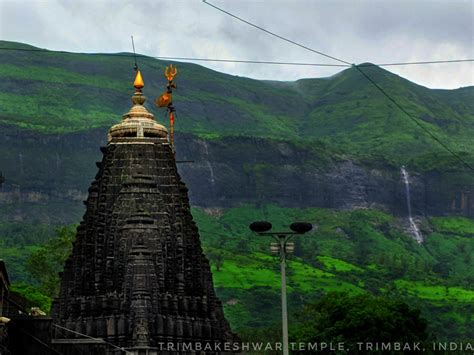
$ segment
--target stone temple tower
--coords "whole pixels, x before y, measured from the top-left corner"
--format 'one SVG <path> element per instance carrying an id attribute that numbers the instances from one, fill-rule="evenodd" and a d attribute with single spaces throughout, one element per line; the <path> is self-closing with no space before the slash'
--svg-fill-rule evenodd
<path id="1" fill-rule="evenodd" d="M 134 84 L 136 91 L 132 98 L 133 106 L 120 123 L 110 128 L 107 146 L 101 148 L 103 159 L 97 165 L 99 170 L 89 189 L 85 214 L 78 228 L 72 252 L 64 267 L 59 297 L 53 303 L 53 319 L 55 323 L 53 343 L 61 354 L 185 354 L 200 353 L 224 353 L 223 343 L 236 341 L 224 316 L 221 304 L 215 294 L 208 260 L 202 252 L 198 231 L 191 214 L 186 188 L 177 171 L 173 150 L 169 143 L 167 129 L 155 121 L 153 115 L 143 106 L 145 99 L 142 93 L 143 82 L 139 71 Z"/>

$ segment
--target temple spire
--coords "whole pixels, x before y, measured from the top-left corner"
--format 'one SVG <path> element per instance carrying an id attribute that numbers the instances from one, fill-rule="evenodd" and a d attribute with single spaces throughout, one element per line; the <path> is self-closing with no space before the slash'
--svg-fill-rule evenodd
<path id="1" fill-rule="evenodd" d="M 134 84 L 133 105 L 120 122 L 110 128 L 108 145 L 102 150 L 103 157 L 85 203 L 87 207 L 83 220 L 78 228 L 74 246 L 62 272 L 60 293 L 53 306 L 53 323 L 72 332 L 54 328 L 55 344 L 58 353 L 66 355 L 89 354 L 111 355 L 120 353 L 149 355 L 203 353 L 222 354 L 228 344 L 240 343 L 224 316 L 222 304 L 215 294 L 209 261 L 203 253 L 198 230 L 191 214 L 188 191 L 178 172 L 173 150 L 169 141 L 167 129 L 155 121 L 153 115 L 143 106 L 144 96 L 141 91 L 144 85 L 141 73 L 137 71 Z M 89 339 L 77 338 L 75 333 L 85 334 Z M 169 69 L 169 74 L 176 75 L 176 70 Z"/>

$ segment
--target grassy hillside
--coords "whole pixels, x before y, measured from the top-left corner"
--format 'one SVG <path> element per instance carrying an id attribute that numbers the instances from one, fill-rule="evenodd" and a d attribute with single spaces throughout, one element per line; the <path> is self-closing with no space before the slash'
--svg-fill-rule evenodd
<path id="1" fill-rule="evenodd" d="M 250 222 L 259 219 L 267 219 L 274 222 L 274 230 L 286 230 L 291 221 L 300 220 L 309 221 L 314 224 L 314 232 L 295 238 L 296 247 L 295 254 L 288 263 L 288 286 L 291 316 L 300 311 L 305 303 L 313 300 L 330 291 L 342 291 L 354 294 L 367 292 L 386 295 L 404 300 L 422 310 L 423 316 L 429 320 L 430 330 L 440 338 L 456 340 L 474 338 L 474 318 L 471 313 L 474 300 L 474 241 L 473 237 L 474 221 L 459 217 L 442 217 L 427 219 L 421 229 L 427 241 L 421 247 L 402 229 L 402 221 L 390 215 L 374 210 L 337 211 L 317 208 L 301 209 L 282 208 L 274 205 L 258 207 L 248 205 L 225 210 L 193 208 L 193 215 L 199 227 L 205 253 L 210 259 L 215 286 L 224 306 L 226 315 L 235 330 L 245 332 L 249 329 L 269 327 L 279 323 L 279 293 L 280 287 L 279 262 L 269 254 L 270 239 L 252 234 L 247 227 Z M 28 234 L 27 225 L 3 224 L 1 230 L 2 252 L 15 282 L 24 281 L 34 284 L 25 267 L 28 254 L 38 249 L 47 234 L 54 236 L 53 230 L 47 226 L 38 229 L 37 241 L 24 237 L 13 242 L 12 234 L 20 236 Z"/>
<path id="2" fill-rule="evenodd" d="M 380 93 L 353 67 L 332 77 L 320 79 L 305 79 L 294 82 L 280 82 L 260 81 L 219 73 L 194 64 L 172 63 L 178 66 L 176 105 L 178 109 L 177 131 L 190 133 L 210 139 L 225 136 L 249 136 L 288 140 L 308 145 L 317 140 L 327 143 L 328 147 L 362 159 L 376 160 L 382 157 L 397 165 L 410 163 L 422 167 L 444 166 L 456 164 L 438 145 Z M 116 122 L 129 107 L 133 75 L 132 58 L 97 54 L 75 54 L 52 52 L 3 51 L 0 60 L 0 123 L 43 132 L 69 132 L 109 126 Z M 362 68 L 404 107 L 454 150 L 472 160 L 471 138 L 474 133 L 474 87 L 455 90 L 432 90 L 422 87 L 380 68 L 374 66 Z M 169 63 L 141 56 L 139 62 L 146 84 L 144 92 L 152 99 L 160 95 L 166 85 L 162 70 Z M 161 120 L 165 112 L 156 110 L 149 99 L 148 107 Z M 22 44 L 0 41 L 0 47 L 26 47 Z"/>
<path id="3" fill-rule="evenodd" d="M 192 209 L 199 226 L 204 249 L 211 262 L 216 288 L 234 329 L 241 331 L 272 326 L 279 320 L 279 265 L 268 253 L 269 240 L 251 234 L 247 228 L 249 222 L 260 219 L 272 220 L 275 230 L 285 229 L 294 220 L 308 220 L 316 226 L 312 233 L 296 238 L 296 254 L 287 266 L 290 309 L 292 316 L 306 303 L 330 291 L 384 294 L 405 300 L 421 309 L 430 322 L 430 329 L 442 339 L 474 339 L 473 303 L 474 299 L 474 222 L 470 219 L 452 216 L 424 218 L 421 230 L 427 241 L 421 247 L 403 231 L 403 221 L 389 214 L 374 210 L 339 211 L 319 208 L 286 208 L 265 204 L 284 183 L 296 188 L 284 190 L 292 202 L 301 176 L 310 172 L 310 184 L 329 172 L 335 183 L 353 185 L 353 179 L 339 180 L 342 173 L 323 169 L 332 162 L 351 159 L 370 171 L 375 164 L 385 168 L 373 174 L 392 174 L 399 183 L 399 165 L 408 164 L 419 182 L 412 187 L 412 201 L 437 201 L 434 197 L 419 194 L 448 195 L 442 202 L 454 206 L 458 195 L 472 190 L 472 173 L 459 172 L 454 178 L 446 171 L 459 170 L 460 166 L 440 147 L 378 92 L 352 67 L 330 78 L 280 82 L 261 81 L 222 74 L 194 64 L 172 63 L 178 66 L 176 104 L 178 111 L 176 131 L 187 134 L 180 137 L 189 144 L 197 136 L 203 139 L 186 149 L 204 151 L 194 166 L 201 175 L 194 186 L 209 186 L 208 174 L 213 174 L 230 186 L 218 197 L 231 199 L 243 192 L 234 186 L 248 187 L 254 176 L 255 194 L 262 206 L 230 204 L 228 209 Z M 129 108 L 133 76 L 133 58 L 98 54 L 76 54 L 51 52 L 4 51 L 0 51 L 0 159 L 9 190 L 4 192 L 0 213 L 0 258 L 5 259 L 13 280 L 33 285 L 37 282 L 26 269 L 28 257 L 55 235 L 56 223 L 76 222 L 83 210 L 81 203 L 86 186 L 95 173 L 94 160 L 100 158 L 98 148 L 107 127 L 117 122 Z M 453 149 L 473 164 L 472 138 L 474 133 L 474 87 L 451 90 L 431 90 L 417 85 L 378 67 L 363 67 L 365 71 L 423 124 Z M 165 113 L 153 107 L 152 101 L 166 87 L 163 72 L 166 62 L 140 56 L 139 62 L 144 76 L 148 107 L 161 122 Z M 298 196 L 311 192 L 328 198 L 323 186 L 314 192 L 310 186 Z M 0 47 L 33 48 L 22 44 L 0 41 Z M 31 293 L 30 286 L 17 284 L 16 289 Z M 382 185 L 395 196 L 392 184 Z M 237 182 L 237 170 L 247 175 Z M 362 190 L 372 185 L 357 181 Z"/>
<path id="4" fill-rule="evenodd" d="M 261 208 L 246 206 L 223 211 L 194 209 L 193 213 L 199 225 L 204 247 L 211 260 L 216 287 L 225 305 L 225 310 L 235 329 L 269 325 L 278 322 L 279 314 L 274 312 L 279 306 L 279 262 L 269 254 L 270 239 L 252 234 L 246 227 L 252 220 L 267 219 L 275 223 L 273 230 L 286 230 L 291 221 L 302 220 L 313 222 L 315 229 L 313 233 L 295 238 L 296 254 L 288 264 L 289 271 L 288 284 L 292 314 L 298 311 L 304 303 L 330 291 L 343 291 L 351 293 L 367 292 L 390 295 L 402 299 L 421 308 L 425 317 L 430 321 L 431 330 L 441 338 L 462 339 L 474 338 L 474 318 L 472 314 L 472 305 L 474 301 L 474 240 L 471 235 L 474 221 L 459 217 L 442 217 L 425 220 L 422 230 L 427 240 L 423 246 L 418 246 L 401 228 L 401 221 L 387 214 L 375 210 L 339 211 L 312 208 L 301 210 L 268 205 Z M 224 256 L 221 266 L 216 257 L 220 253 Z"/>

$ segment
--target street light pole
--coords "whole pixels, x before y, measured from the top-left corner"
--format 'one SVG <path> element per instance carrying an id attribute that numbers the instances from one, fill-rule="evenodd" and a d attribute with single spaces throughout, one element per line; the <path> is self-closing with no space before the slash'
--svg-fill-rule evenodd
<path id="1" fill-rule="evenodd" d="M 281 280 L 281 290 L 282 312 L 282 321 L 283 343 L 283 355 L 289 355 L 288 330 L 288 321 L 287 304 L 286 281 L 286 235 L 279 235 L 280 246 Z"/>
<path id="2" fill-rule="evenodd" d="M 281 286 L 282 320 L 283 355 L 289 355 L 288 323 L 287 299 L 286 284 L 286 265 L 287 255 L 293 252 L 294 248 L 294 243 L 287 243 L 295 234 L 304 234 L 312 229 L 312 224 L 301 222 L 292 223 L 290 227 L 293 232 L 286 232 L 270 233 L 269 231 L 272 227 L 271 223 L 262 221 L 263 222 L 254 222 L 249 226 L 251 230 L 261 235 L 269 235 L 273 237 L 277 240 L 277 243 L 271 243 L 271 252 L 280 256 Z"/>

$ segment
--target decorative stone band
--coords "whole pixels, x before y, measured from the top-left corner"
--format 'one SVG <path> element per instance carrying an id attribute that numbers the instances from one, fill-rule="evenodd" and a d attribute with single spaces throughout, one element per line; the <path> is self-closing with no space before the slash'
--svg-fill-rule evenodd
<path id="1" fill-rule="evenodd" d="M 121 137 L 134 138 L 168 138 L 168 132 L 166 127 L 156 122 L 152 113 L 148 112 L 146 108 L 142 105 L 145 99 L 141 94 L 136 93 L 132 100 L 134 104 L 130 111 L 123 116 L 123 120 L 122 122 L 111 127 L 108 136 L 108 141 L 110 142 L 115 138 Z"/>

